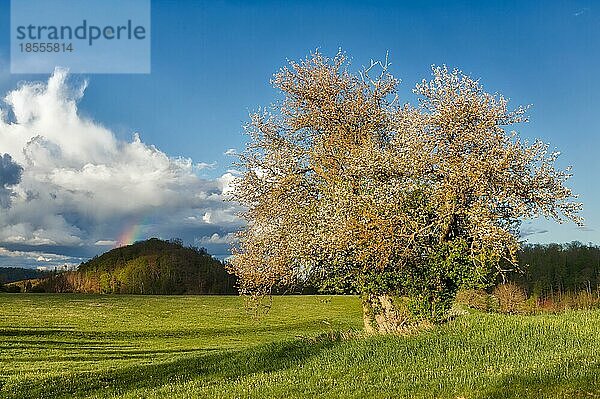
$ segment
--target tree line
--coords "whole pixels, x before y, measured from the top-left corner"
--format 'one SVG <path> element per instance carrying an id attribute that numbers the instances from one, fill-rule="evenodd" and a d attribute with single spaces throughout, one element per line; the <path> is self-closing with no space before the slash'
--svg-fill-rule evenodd
<path id="1" fill-rule="evenodd" d="M 530 295 L 545 297 L 585 291 L 590 292 L 600 292 L 600 247 L 592 244 L 583 244 L 578 241 L 566 244 L 532 244 L 524 246 L 518 255 L 521 271 L 513 273 L 507 276 L 509 280 L 521 286 Z"/>
<path id="2" fill-rule="evenodd" d="M 232 294 L 237 292 L 235 277 L 226 272 L 222 263 L 208 255 L 203 248 L 184 248 L 176 239 L 170 242 L 153 239 L 116 249 L 82 264 L 77 271 L 63 272 L 47 272 L 18 268 L 0 268 L 0 291 L 16 291 L 15 287 L 6 283 L 21 280 L 26 280 L 21 286 L 22 291 L 101 293 L 162 294 Z M 566 244 L 527 244 L 518 252 L 519 270 L 506 275 L 505 279 L 520 286 L 531 296 L 544 297 L 554 297 L 584 291 L 591 293 L 600 293 L 600 246 L 574 242 Z M 351 276 L 346 275 L 320 284 L 313 280 L 278 293 L 310 294 L 325 293 L 356 294 L 357 290 Z M 496 283 L 500 283 L 504 280 L 499 277 Z"/>

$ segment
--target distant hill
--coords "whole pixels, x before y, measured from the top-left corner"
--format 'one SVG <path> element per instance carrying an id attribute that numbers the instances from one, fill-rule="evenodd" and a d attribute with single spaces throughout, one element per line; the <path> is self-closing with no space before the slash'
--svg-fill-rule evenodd
<path id="1" fill-rule="evenodd" d="M 47 276 L 48 274 L 47 272 L 39 271 L 39 270 L 23 268 L 15 267 L 0 267 L 0 284 L 13 282 L 28 279 L 35 279 Z"/>
<path id="2" fill-rule="evenodd" d="M 204 248 L 184 247 L 179 240 L 166 241 L 154 238 L 114 249 L 81 264 L 76 271 L 53 274 L 46 278 L 35 282 L 30 289 L 36 292 L 122 293 L 133 294 L 231 294 L 236 293 L 235 284 L 235 277 L 227 273 L 223 263 L 209 255 Z"/>
<path id="3" fill-rule="evenodd" d="M 14 282 L 35 280 L 49 276 L 50 273 L 33 269 L 22 268 L 18 267 L 0 267 L 0 292 L 6 291 L 11 292 L 19 292 L 22 290 L 19 284 Z"/>

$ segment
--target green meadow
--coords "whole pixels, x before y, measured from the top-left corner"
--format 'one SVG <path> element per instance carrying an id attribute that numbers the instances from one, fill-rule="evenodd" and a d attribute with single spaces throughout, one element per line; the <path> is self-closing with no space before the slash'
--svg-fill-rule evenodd
<path id="1" fill-rule="evenodd" d="M 69 398 L 73 397 L 118 398 L 306 398 L 600 398 L 600 311 L 573 311 L 555 315 L 513 316 L 470 311 L 441 326 L 409 336 L 362 336 L 362 311 L 358 297 L 326 296 L 296 296 L 274 297 L 271 311 L 258 320 L 246 312 L 241 298 L 233 296 L 145 296 L 46 294 L 1 294 L 0 299 L 0 398 Z"/>

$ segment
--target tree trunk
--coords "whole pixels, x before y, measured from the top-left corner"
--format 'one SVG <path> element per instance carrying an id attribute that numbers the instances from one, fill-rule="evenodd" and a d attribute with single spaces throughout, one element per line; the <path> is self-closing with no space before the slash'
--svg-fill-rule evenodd
<path id="1" fill-rule="evenodd" d="M 406 309 L 393 301 L 398 299 L 386 294 L 380 294 L 378 295 L 370 295 L 363 299 L 363 315 L 365 330 L 368 333 L 374 333 L 385 334 L 405 332 L 412 326 L 411 318 Z"/>

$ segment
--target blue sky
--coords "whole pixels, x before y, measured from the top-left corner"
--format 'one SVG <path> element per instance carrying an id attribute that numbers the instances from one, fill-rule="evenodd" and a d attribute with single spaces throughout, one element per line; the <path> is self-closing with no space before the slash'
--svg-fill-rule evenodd
<path id="1" fill-rule="evenodd" d="M 414 102 L 411 90 L 416 82 L 428 77 L 432 63 L 457 67 L 481 81 L 488 91 L 499 92 L 510 98 L 513 105 L 532 104 L 529 124 L 517 128 L 524 137 L 540 138 L 562 151 L 561 165 L 573 164 L 575 174 L 571 184 L 584 202 L 586 229 L 540 221 L 523 225 L 530 242 L 565 242 L 576 240 L 600 244 L 600 189 L 596 183 L 600 162 L 596 152 L 600 139 L 600 126 L 597 117 L 600 105 L 600 82 L 595 73 L 600 69 L 600 7 L 590 1 L 550 1 L 308 2 L 214 2 L 152 0 L 151 75 L 72 75 L 66 79 L 75 86 L 87 78 L 89 82 L 84 95 L 78 101 L 78 114 L 109 129 L 118 141 L 132 142 L 133 132 L 140 132 L 142 144 L 155 146 L 170 158 L 183 157 L 214 166 L 195 170 L 202 181 L 201 185 L 219 191 L 210 183 L 224 177 L 233 159 L 223 153 L 228 149 L 242 149 L 244 140 L 242 126 L 249 112 L 274 101 L 277 94 L 269 85 L 270 76 L 289 59 L 300 59 L 316 48 L 333 56 L 339 47 L 348 53 L 357 69 L 373 58 L 382 58 L 389 50 L 393 73 L 402 80 L 401 100 Z M 141 225 L 139 235 L 182 236 L 186 241 L 199 243 L 222 255 L 226 253 L 225 237 L 235 228 L 235 223 L 176 224 L 160 224 L 159 208 L 144 213 L 121 214 L 120 220 L 129 220 L 117 229 L 100 228 L 77 230 L 81 239 L 78 243 L 54 240 L 39 243 L 10 241 L 0 242 L 0 248 L 24 255 L 0 259 L 0 265 L 22 261 L 32 267 L 39 263 L 36 253 L 52 253 L 81 259 L 108 248 L 91 243 L 115 241 L 129 223 Z M 49 75 L 10 75 L 8 71 L 9 37 L 9 1 L 1 0 L 0 5 L 0 92 L 4 95 L 24 81 L 48 81 Z M 213 206 L 198 203 L 190 207 L 189 220 L 206 216 L 201 206 Z M 63 219 L 84 224 L 82 215 Z"/>

